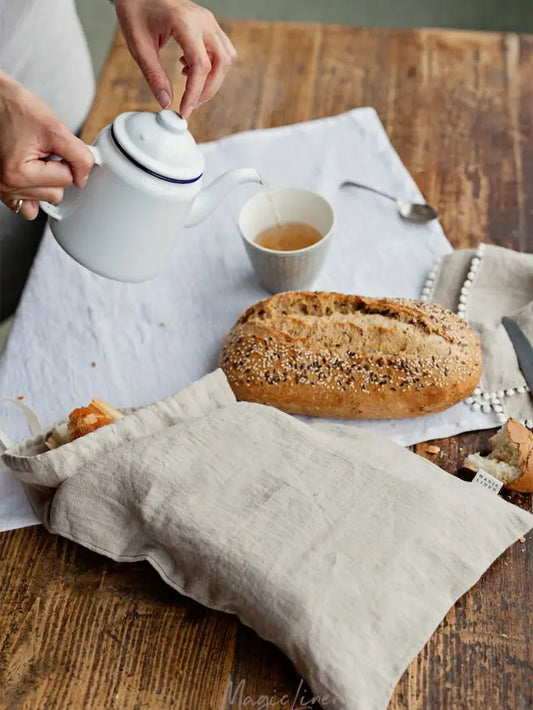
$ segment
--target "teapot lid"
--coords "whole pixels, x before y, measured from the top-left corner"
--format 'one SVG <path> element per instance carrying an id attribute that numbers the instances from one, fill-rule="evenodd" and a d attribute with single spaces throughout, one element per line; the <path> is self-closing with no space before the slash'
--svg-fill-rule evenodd
<path id="1" fill-rule="evenodd" d="M 111 135 L 116 146 L 130 161 L 149 174 L 169 182 L 185 184 L 195 182 L 201 178 L 204 170 L 205 162 L 202 153 L 188 130 L 187 121 L 172 110 L 163 110 L 158 113 L 146 112 L 127 112 L 118 116 L 111 126 Z"/>

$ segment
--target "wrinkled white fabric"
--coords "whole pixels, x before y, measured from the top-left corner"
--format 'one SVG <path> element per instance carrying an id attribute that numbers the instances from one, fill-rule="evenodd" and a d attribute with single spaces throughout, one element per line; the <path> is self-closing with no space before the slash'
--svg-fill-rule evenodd
<path id="1" fill-rule="evenodd" d="M 268 295 L 257 283 L 239 236 L 236 222 L 241 204 L 258 189 L 257 185 L 240 186 L 204 223 L 181 233 L 165 273 L 145 284 L 123 284 L 100 278 L 78 265 L 63 252 L 50 235 L 46 235 L 15 319 L 10 339 L 0 361 L 0 396 L 24 396 L 47 426 L 64 417 L 70 410 L 98 396 L 119 407 L 142 405 L 166 397 L 214 369 L 224 337 L 244 309 Z M 319 191 L 330 200 L 335 211 L 336 224 L 327 261 L 314 287 L 319 289 L 369 295 L 417 298 L 437 257 L 452 250 L 438 223 L 417 226 L 400 219 L 394 204 L 378 196 L 353 189 L 339 189 L 339 184 L 348 177 L 403 197 L 420 200 L 422 196 L 391 145 L 374 109 L 362 108 L 337 116 L 297 125 L 239 134 L 202 146 L 207 165 L 206 182 L 231 167 L 255 166 L 274 185 L 301 186 Z M 490 426 L 493 419 L 460 404 L 441 414 L 406 420 L 352 422 L 354 426 L 370 428 L 405 444 Z M 22 420 L 5 407 L 0 409 L 0 425 L 16 440 L 26 435 Z M 10 514 L 0 505 L 0 525 L 7 525 L 18 501 L 10 499 Z"/>
<path id="2" fill-rule="evenodd" d="M 26 485 L 38 515 L 48 529 L 118 561 L 148 560 L 171 587 L 207 606 L 237 615 L 244 623 L 281 648 L 331 710 L 386 710 L 395 683 L 457 599 L 477 581 L 496 557 L 533 526 L 533 515 L 483 489 L 450 476 L 429 462 L 379 435 L 347 427 L 313 427 L 269 407 L 236 401 L 220 369 L 180 393 L 55 450 L 45 451 L 42 435 L 9 450 L 2 459 Z"/>

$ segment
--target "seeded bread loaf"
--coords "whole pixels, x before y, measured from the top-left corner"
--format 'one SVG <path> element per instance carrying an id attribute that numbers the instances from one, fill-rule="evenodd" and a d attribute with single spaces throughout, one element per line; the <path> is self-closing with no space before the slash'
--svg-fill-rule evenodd
<path id="1" fill-rule="evenodd" d="M 276 295 L 251 307 L 242 315 L 226 338 L 219 361 L 238 399 L 272 405 L 286 412 L 325 417 L 354 418 L 384 418 L 411 417 L 444 410 L 471 394 L 481 377 L 481 350 L 475 334 L 457 315 L 437 305 L 397 299 L 380 299 L 321 292 L 289 292 Z"/>

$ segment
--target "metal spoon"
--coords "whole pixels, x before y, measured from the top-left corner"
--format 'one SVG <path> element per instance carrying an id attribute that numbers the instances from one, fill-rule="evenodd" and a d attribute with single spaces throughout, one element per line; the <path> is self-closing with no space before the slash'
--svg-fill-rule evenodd
<path id="1" fill-rule="evenodd" d="M 400 216 L 406 220 L 417 223 L 425 223 L 438 218 L 438 214 L 436 210 L 428 204 L 414 203 L 396 198 L 380 190 L 366 185 L 351 181 L 344 181 L 340 187 L 350 186 L 360 188 L 380 195 L 396 203 Z"/>

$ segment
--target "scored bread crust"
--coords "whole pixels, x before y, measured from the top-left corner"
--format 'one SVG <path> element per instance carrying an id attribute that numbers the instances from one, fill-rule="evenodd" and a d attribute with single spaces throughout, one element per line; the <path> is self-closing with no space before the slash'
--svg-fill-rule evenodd
<path id="1" fill-rule="evenodd" d="M 510 417 L 505 426 L 507 435 L 517 450 L 520 465 L 521 475 L 513 481 L 503 484 L 510 489 L 519 492 L 529 493 L 533 492 L 533 434 L 523 425 Z"/>
<path id="2" fill-rule="evenodd" d="M 481 374 L 481 350 L 476 336 L 462 319 L 438 305 L 398 299 L 380 299 L 324 292 L 286 292 L 257 303 L 243 313 L 226 338 L 220 356 L 220 362 L 237 399 L 272 405 L 286 412 L 336 418 L 383 418 L 412 417 L 444 410 L 471 394 L 479 382 Z"/>

